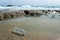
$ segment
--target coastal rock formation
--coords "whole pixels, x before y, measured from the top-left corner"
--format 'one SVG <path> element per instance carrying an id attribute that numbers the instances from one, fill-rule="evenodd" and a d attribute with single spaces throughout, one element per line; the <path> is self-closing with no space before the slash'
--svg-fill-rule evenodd
<path id="1" fill-rule="evenodd" d="M 24 11 L 4 11 L 0 12 L 0 19 L 7 19 L 11 18 L 20 17 L 25 15 Z"/>
<path id="2" fill-rule="evenodd" d="M 4 19 L 4 15 L 0 13 L 0 20 L 3 20 Z"/>
<path id="3" fill-rule="evenodd" d="M 13 12 L 1 12 L 3 16 L 4 14 L 4 17 L 2 18 L 7 19 L 11 18 L 16 17 L 16 14 Z"/>
<path id="4" fill-rule="evenodd" d="M 7 19 L 12 18 L 25 16 L 26 17 L 32 17 L 30 16 L 35 17 L 45 15 L 47 16 L 48 15 L 54 11 L 56 10 L 18 10 L 16 11 L 1 11 L 0 14 L 0 19 Z M 54 16 L 53 15 L 53 17 L 54 17 Z"/>
<path id="5" fill-rule="evenodd" d="M 11 18 L 16 17 L 17 16 L 16 12 L 7 12 L 9 16 L 10 14 Z"/>
<path id="6" fill-rule="evenodd" d="M 15 12 L 19 18 L 19 16 L 24 16 L 25 14 L 23 10 L 18 10 L 20 11 L 15 11 Z"/>
<path id="7" fill-rule="evenodd" d="M 38 10 L 24 10 L 24 11 L 27 17 L 28 16 L 39 16 L 45 13 L 42 12 L 44 11 Z"/>
<path id="8" fill-rule="evenodd" d="M 53 10 L 55 11 L 59 13 L 60 13 L 60 10 Z"/>

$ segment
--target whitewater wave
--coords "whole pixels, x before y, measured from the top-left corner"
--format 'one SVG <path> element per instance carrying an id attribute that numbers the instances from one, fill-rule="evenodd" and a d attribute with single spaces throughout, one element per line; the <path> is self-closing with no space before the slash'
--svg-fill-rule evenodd
<path id="1" fill-rule="evenodd" d="M 39 7 L 35 7 L 28 5 L 24 5 L 22 6 L 18 7 L 20 6 L 16 6 L 6 7 L 0 6 L 0 10 L 8 11 L 17 10 L 60 10 L 60 8 L 56 8 L 50 7 L 43 7 L 37 6 Z"/>

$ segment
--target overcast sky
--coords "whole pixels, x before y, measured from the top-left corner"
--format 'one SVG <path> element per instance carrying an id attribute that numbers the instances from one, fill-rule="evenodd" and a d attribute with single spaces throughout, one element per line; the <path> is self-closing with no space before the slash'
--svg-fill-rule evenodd
<path id="1" fill-rule="evenodd" d="M 18 5 L 56 5 L 60 6 L 60 0 L 0 0 L 0 5 L 5 5 L 9 4 Z"/>

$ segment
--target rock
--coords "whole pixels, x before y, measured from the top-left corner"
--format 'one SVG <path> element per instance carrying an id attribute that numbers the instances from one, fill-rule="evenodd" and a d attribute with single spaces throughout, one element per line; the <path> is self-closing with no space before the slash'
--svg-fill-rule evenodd
<path id="1" fill-rule="evenodd" d="M 0 12 L 0 20 L 6 19 L 4 17 L 4 12 Z"/>
<path id="2" fill-rule="evenodd" d="M 0 20 L 3 20 L 4 18 L 3 14 L 0 14 Z"/>
<path id="3" fill-rule="evenodd" d="M 8 17 L 9 18 L 13 18 L 17 17 L 17 15 L 15 11 L 10 11 L 12 12 L 5 12 L 6 19 Z"/>
<path id="4" fill-rule="evenodd" d="M 53 10 L 55 11 L 59 13 L 60 13 L 60 10 Z"/>
<path id="5" fill-rule="evenodd" d="M 28 15 L 29 15 L 30 12 L 28 10 L 24 10 L 25 14 Z"/>
<path id="6" fill-rule="evenodd" d="M 39 16 L 45 13 L 42 12 L 44 11 L 38 10 L 24 10 L 24 11 L 27 17 L 28 16 Z"/>
<path id="7" fill-rule="evenodd" d="M 0 12 L 0 19 L 6 19 L 18 17 L 26 15 L 25 14 L 23 10 L 19 10 L 17 11 L 4 11 Z"/>
<path id="8" fill-rule="evenodd" d="M 17 16 L 19 17 L 20 16 L 24 16 L 25 14 L 23 10 L 20 10 L 16 11 Z"/>
<path id="9" fill-rule="evenodd" d="M 6 19 L 18 17 L 25 16 L 29 17 L 30 16 L 34 16 L 35 17 L 39 16 L 46 15 L 50 14 L 53 10 L 15 10 L 13 11 L 1 11 L 0 14 L 0 19 Z M 54 17 L 53 15 L 52 18 Z"/>
<path id="10" fill-rule="evenodd" d="M 8 12 L 8 13 L 11 17 L 12 18 L 17 17 L 17 15 L 15 11 L 11 11 L 13 12 Z"/>
<path id="11" fill-rule="evenodd" d="M 11 32 L 16 34 L 18 35 L 23 36 L 26 34 L 26 31 L 23 29 L 15 27 L 13 31 Z"/>
<path id="12" fill-rule="evenodd" d="M 11 18 L 11 17 L 8 12 L 3 12 L 4 14 L 4 18 L 7 19 Z"/>

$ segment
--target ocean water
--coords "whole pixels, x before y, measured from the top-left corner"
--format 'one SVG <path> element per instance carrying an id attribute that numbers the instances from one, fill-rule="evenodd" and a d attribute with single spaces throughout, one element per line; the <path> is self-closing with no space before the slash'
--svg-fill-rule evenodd
<path id="1" fill-rule="evenodd" d="M 0 6 L 0 10 L 8 11 L 15 10 L 40 10 L 38 9 L 45 10 L 60 10 L 60 6 L 37 6 L 27 5 L 23 5 L 21 6 L 9 6 L 11 7 L 4 6 Z"/>

